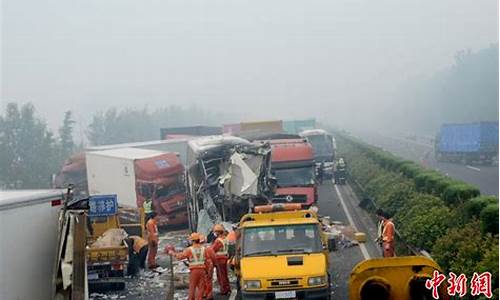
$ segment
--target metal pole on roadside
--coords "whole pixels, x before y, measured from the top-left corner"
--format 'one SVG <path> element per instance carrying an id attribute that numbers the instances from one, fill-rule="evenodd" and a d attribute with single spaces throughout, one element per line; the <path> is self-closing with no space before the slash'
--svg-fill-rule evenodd
<path id="1" fill-rule="evenodd" d="M 167 295 L 166 300 L 174 300 L 175 288 L 174 272 L 173 265 L 173 258 L 171 254 L 169 258 L 170 277 L 170 286 Z"/>

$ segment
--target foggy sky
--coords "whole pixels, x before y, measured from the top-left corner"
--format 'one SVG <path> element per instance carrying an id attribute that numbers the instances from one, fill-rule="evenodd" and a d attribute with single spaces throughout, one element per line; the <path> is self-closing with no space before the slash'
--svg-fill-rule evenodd
<path id="1" fill-rule="evenodd" d="M 219 112 L 237 113 L 238 118 L 252 119 L 316 117 L 340 125 L 349 126 L 361 120 L 374 122 L 382 116 L 378 108 L 402 81 L 438 71 L 453 63 L 455 53 L 462 49 L 478 50 L 498 41 L 498 0 L 390 0 L 370 1 L 348 0 L 313 1 L 283 0 L 261 1 L 216 0 L 142 1 L 118 0 L 53 1 L 41 0 L 2 0 L 2 77 L 1 106 L 10 101 L 32 102 L 53 128 L 59 124 L 65 110 L 72 109 L 78 122 L 87 122 L 91 113 L 112 106 L 156 107 L 170 104 L 195 105 Z"/>

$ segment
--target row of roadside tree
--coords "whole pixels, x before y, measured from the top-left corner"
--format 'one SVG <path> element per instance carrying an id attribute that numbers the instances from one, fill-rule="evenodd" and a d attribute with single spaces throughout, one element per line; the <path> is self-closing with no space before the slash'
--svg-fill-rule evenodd
<path id="1" fill-rule="evenodd" d="M 351 181 L 355 182 L 355 189 L 364 198 L 371 198 L 374 204 L 366 209 L 380 208 L 392 215 L 403 242 L 412 247 L 429 252 L 432 256 L 446 272 L 462 273 L 471 278 L 474 272 L 491 272 L 493 276 L 492 287 L 498 287 L 498 260 L 499 255 L 498 234 L 498 198 L 493 196 L 482 196 L 477 187 L 448 177 L 438 172 L 424 168 L 414 162 L 401 159 L 384 150 L 367 144 L 345 133 L 336 133 L 339 154 L 346 160 Z M 495 292 L 498 298 L 498 288 Z"/>

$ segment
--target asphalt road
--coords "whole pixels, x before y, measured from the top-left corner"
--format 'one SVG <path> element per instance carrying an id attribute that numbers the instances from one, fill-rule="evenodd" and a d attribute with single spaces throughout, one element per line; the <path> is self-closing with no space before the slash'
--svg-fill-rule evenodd
<path id="1" fill-rule="evenodd" d="M 423 166 L 437 170 L 450 177 L 464 181 L 477 186 L 483 195 L 499 195 L 499 171 L 498 166 L 465 165 L 452 163 L 437 162 L 434 158 L 433 151 L 434 153 L 433 145 L 423 139 L 413 140 L 407 139 L 402 136 L 398 137 L 382 135 L 378 133 L 370 132 L 356 132 L 354 134 L 366 142 L 384 149 L 396 155 L 406 159 L 415 161 Z"/>
<path id="2" fill-rule="evenodd" d="M 331 221 L 338 221 L 356 228 L 358 231 L 366 233 L 367 237 L 367 243 L 360 244 L 359 246 L 343 247 L 342 243 L 338 245 L 338 250 L 330 254 L 330 273 L 332 277 L 333 289 L 333 299 L 348 299 L 348 283 L 351 271 L 357 264 L 365 259 L 380 257 L 380 251 L 373 241 L 376 237 L 376 226 L 372 220 L 365 211 L 358 207 L 359 201 L 351 189 L 348 185 L 335 185 L 330 182 L 326 182 L 319 187 L 318 193 L 319 197 L 318 205 L 319 209 L 319 214 L 323 216 L 330 216 Z"/>

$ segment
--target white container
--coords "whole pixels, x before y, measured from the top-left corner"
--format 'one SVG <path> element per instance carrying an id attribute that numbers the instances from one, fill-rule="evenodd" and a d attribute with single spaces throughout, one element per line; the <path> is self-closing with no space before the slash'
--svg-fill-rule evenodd
<path id="1" fill-rule="evenodd" d="M 0 190 L 0 299 L 29 300 L 35 299 L 46 300 L 51 299 L 53 267 L 54 269 L 57 246 L 58 220 L 59 211 L 62 207 L 65 190 L 10 190 L 6 191 Z"/>
<path id="2" fill-rule="evenodd" d="M 88 187 L 89 196 L 95 195 L 116 194 L 119 206 L 137 207 L 136 180 L 134 162 L 138 159 L 143 159 L 155 157 L 164 154 L 164 152 L 152 150 L 133 148 L 121 148 L 101 151 L 86 152 L 86 163 Z"/>

